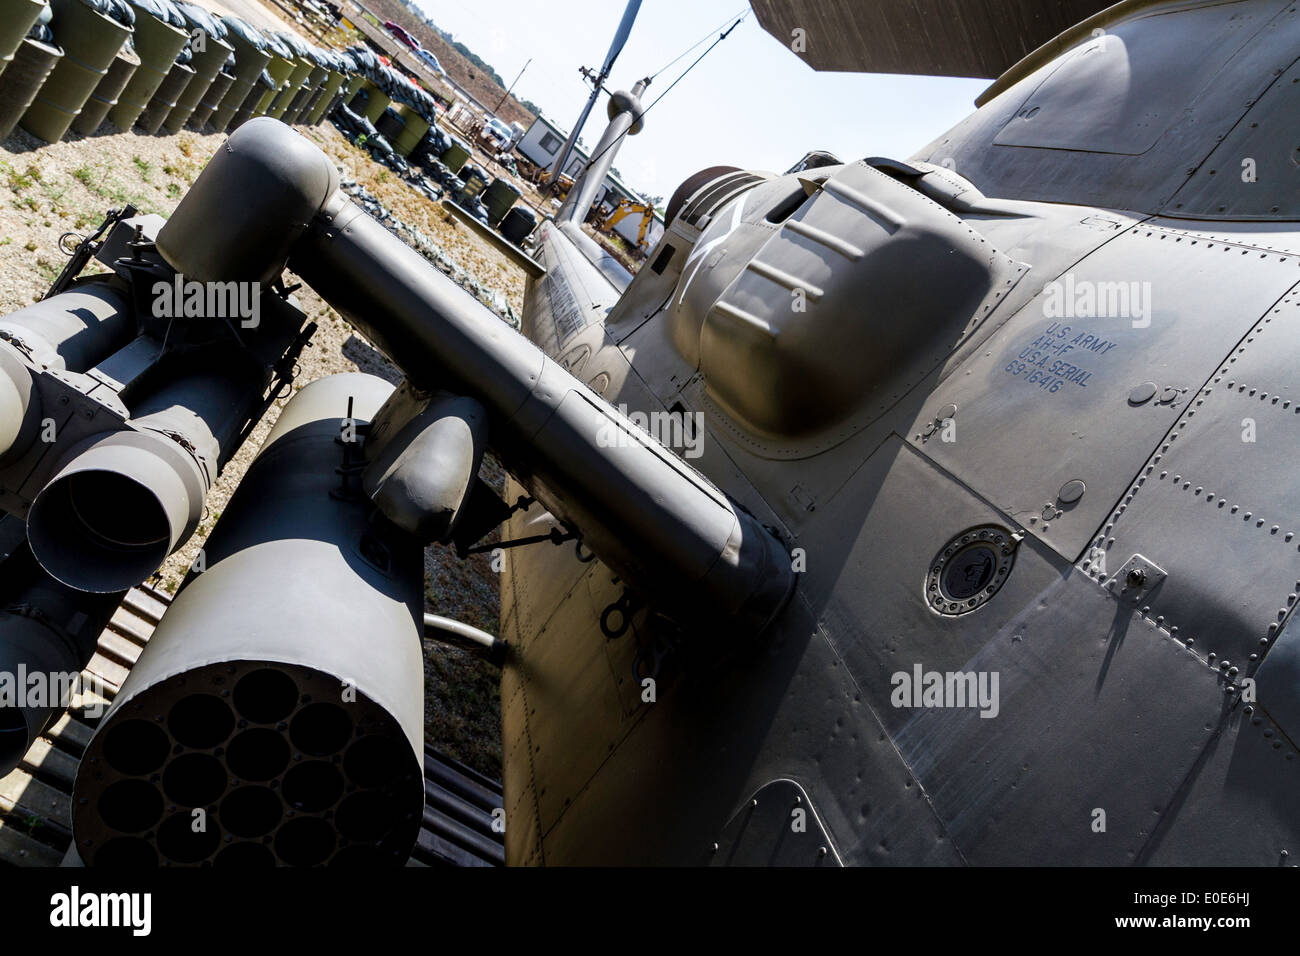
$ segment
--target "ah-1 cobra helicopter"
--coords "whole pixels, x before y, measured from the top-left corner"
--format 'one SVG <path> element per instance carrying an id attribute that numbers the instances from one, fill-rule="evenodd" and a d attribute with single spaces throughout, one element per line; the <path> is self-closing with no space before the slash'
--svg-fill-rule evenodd
<path id="1" fill-rule="evenodd" d="M 996 20 L 972 23 L 969 4 L 921 3 L 915 23 L 895 3 L 754 2 L 762 26 L 785 43 L 804 31 L 807 59 L 817 68 L 997 76 L 970 117 L 905 160 L 871 158 L 774 174 L 712 168 L 688 180 L 670 200 L 665 237 L 625 289 L 572 252 L 584 244 L 563 221 L 542 227 L 548 277 L 530 291 L 524 332 L 609 402 L 649 414 L 700 413 L 705 435 L 693 464 L 737 509 L 772 531 L 796 569 L 794 594 L 763 630 L 741 617 L 703 624 L 637 607 L 637 578 L 533 549 L 512 555 L 503 584 L 502 634 L 514 651 L 503 678 L 508 859 L 517 863 L 1279 864 L 1295 846 L 1300 824 L 1300 636 L 1289 626 L 1300 586 L 1300 489 L 1293 464 L 1300 444 L 1300 149 L 1291 117 L 1300 103 L 1300 15 L 1294 2 L 993 3 Z M 507 539 L 545 525 L 545 514 L 515 515 Z"/>
<path id="2" fill-rule="evenodd" d="M 806 57 L 820 67 L 1000 74 L 971 116 L 908 159 L 808 157 L 785 175 L 714 167 L 686 180 L 668 204 L 665 235 L 631 279 L 579 227 L 620 141 L 642 118 L 638 89 L 610 97 L 610 128 L 536 246 L 547 275 L 530 286 L 519 337 L 339 194 L 329 160 L 279 123 L 256 119 L 235 133 L 161 228 L 139 228 L 122 269 L 175 271 L 198 280 L 274 279 L 286 263 L 409 375 L 397 392 L 354 383 L 306 388 L 266 444 L 300 436 L 300 458 L 274 455 L 259 475 L 271 528 L 224 515 L 213 536 L 208 570 L 187 582 L 146 653 L 163 648 L 133 688 L 129 679 L 82 763 L 79 796 L 142 778 L 134 757 L 159 736 L 130 715 L 143 699 L 192 737 L 217 725 L 196 687 L 233 682 L 235 709 L 256 716 L 298 707 L 276 673 L 303 683 L 342 671 L 275 635 L 240 633 L 246 603 L 327 632 L 344 593 L 362 595 L 342 624 L 399 636 L 410 535 L 470 545 L 504 520 L 501 636 L 509 646 L 502 681 L 506 856 L 512 864 L 1279 864 L 1294 845 L 1300 820 L 1293 735 L 1300 732 L 1300 638 L 1291 622 L 1300 584 L 1295 357 L 1300 344 L 1300 161 L 1291 120 L 1300 94 L 1300 13 L 1290 0 L 1126 0 L 1120 4 L 993 2 L 999 22 L 972 23 L 966 5 L 930 0 L 919 26 L 888 3 L 754 2 L 761 23 L 779 38 L 807 30 Z M 322 746 L 365 779 L 405 756 L 384 696 L 401 667 L 374 657 L 361 677 L 370 735 L 347 745 L 337 708 L 295 710 L 287 736 Z M 388 828 L 375 847 L 394 858 L 410 817 L 409 774 L 355 820 Z M 329 825 L 297 826 L 284 851 L 321 859 L 336 851 Z M 84 799 L 75 833 L 90 863 L 114 827 Z M 315 495 L 311 522 L 277 497 L 276 466 Z M 356 417 L 369 431 L 332 474 L 336 425 Z M 474 477 L 488 447 L 512 476 L 500 499 Z M 246 767 L 279 761 L 269 728 L 239 754 Z M 187 671 L 186 632 L 220 646 Z M 56 528 L 42 527 L 31 548 L 57 557 Z M 241 673 L 249 653 L 276 666 Z M 271 550 L 282 539 L 330 547 Z M 263 597 L 257 583 L 296 583 Z"/>

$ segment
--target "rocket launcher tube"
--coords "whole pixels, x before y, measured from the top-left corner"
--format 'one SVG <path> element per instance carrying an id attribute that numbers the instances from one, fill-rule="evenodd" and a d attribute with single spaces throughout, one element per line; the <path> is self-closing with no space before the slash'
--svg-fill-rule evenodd
<path id="1" fill-rule="evenodd" d="M 19 701 L 0 704 L 0 776 L 7 774 L 17 765 L 35 740 L 69 703 L 67 695 L 75 689 L 73 683 L 95 652 L 97 639 L 123 598 L 123 593 L 89 594 L 65 587 L 45 573 L 34 560 L 24 544 L 4 561 L 0 587 L 0 673 L 27 676 L 18 685 L 28 689 L 39 688 L 39 693 L 25 693 Z"/>
<path id="2" fill-rule="evenodd" d="M 423 758 L 424 676 L 421 657 L 423 554 L 418 541 L 374 515 L 374 505 L 336 472 L 393 387 L 377 377 L 351 372 L 309 383 L 288 402 L 204 545 L 205 567 L 189 574 L 88 744 L 74 784 L 72 825 L 78 851 L 89 866 L 112 867 L 139 863 L 313 865 L 402 865 L 416 842 L 424 801 Z M 201 833 L 191 826 L 195 806 L 218 808 Z"/>
<path id="3" fill-rule="evenodd" d="M 34 440 L 41 415 L 39 396 L 33 386 L 32 371 L 45 368 L 83 373 L 126 343 L 135 329 L 127 296 L 105 282 L 89 282 L 0 318 L 0 465 L 21 455 Z"/>

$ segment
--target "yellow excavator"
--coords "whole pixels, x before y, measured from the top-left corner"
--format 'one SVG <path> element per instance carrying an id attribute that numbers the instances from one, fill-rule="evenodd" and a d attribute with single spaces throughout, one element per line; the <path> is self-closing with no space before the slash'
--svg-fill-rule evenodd
<path id="1" fill-rule="evenodd" d="M 624 218 L 630 215 L 640 214 L 642 218 L 638 231 L 636 245 L 638 249 L 644 250 L 647 232 L 654 215 L 654 208 L 652 204 L 635 202 L 625 199 L 619 201 L 610 213 L 598 222 L 597 227 L 602 232 L 612 233 L 616 225 Z"/>

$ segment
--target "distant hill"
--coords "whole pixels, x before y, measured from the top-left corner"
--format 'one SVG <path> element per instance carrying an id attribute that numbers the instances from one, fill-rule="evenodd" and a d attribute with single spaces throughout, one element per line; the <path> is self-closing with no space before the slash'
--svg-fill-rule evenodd
<path id="1" fill-rule="evenodd" d="M 488 64 L 462 43 L 453 39 L 443 31 L 417 6 L 408 0 L 364 0 L 367 7 L 383 20 L 389 20 L 403 27 L 437 58 L 451 79 L 489 109 L 495 108 L 505 92 L 506 81 Z M 527 127 L 532 123 L 539 111 L 533 103 L 518 100 L 512 94 L 495 114 L 506 122 L 518 122 Z"/>

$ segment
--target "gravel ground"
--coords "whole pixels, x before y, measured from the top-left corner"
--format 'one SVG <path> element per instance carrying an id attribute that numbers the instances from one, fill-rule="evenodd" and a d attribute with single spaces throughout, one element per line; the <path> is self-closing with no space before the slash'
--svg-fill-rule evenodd
<path id="1" fill-rule="evenodd" d="M 61 270 L 65 260 L 57 245 L 61 233 L 93 231 L 109 208 L 132 201 L 140 211 L 168 215 L 225 137 L 187 132 L 165 138 L 118 132 L 107 123 L 96 136 L 46 145 L 18 130 L 0 148 L 0 315 L 37 301 Z M 500 776 L 499 670 L 468 653 L 426 640 L 426 740 L 440 750 L 492 776 Z M 348 178 L 355 179 L 401 218 L 423 230 L 480 283 L 503 293 L 517 313 L 522 311 L 524 274 L 443 210 L 348 143 L 330 124 L 299 131 L 322 147 Z M 498 624 L 498 578 L 483 555 L 464 561 L 437 545 L 425 554 L 426 609 L 496 633 Z M 399 372 L 305 285 L 296 294 L 300 308 L 320 327 L 302 356 L 293 390 L 328 374 L 360 370 L 398 382 Z M 224 469 L 209 495 L 207 512 L 195 536 L 161 568 L 154 583 L 172 592 L 178 585 L 275 420 L 280 407 L 273 407 Z M 489 461 L 484 475 L 500 487 L 501 470 Z M 298 281 L 286 274 L 287 285 Z"/>

